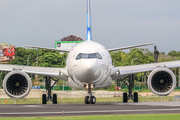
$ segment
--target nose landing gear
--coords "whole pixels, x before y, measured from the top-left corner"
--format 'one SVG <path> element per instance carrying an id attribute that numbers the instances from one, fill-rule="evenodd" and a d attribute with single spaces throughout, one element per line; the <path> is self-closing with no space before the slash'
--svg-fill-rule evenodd
<path id="1" fill-rule="evenodd" d="M 93 85 L 88 84 L 90 85 L 86 85 L 86 88 L 88 88 L 88 95 L 90 96 L 86 96 L 85 99 L 85 104 L 95 104 L 96 103 L 96 99 L 95 96 L 92 96 L 91 87 L 92 89 Z"/>

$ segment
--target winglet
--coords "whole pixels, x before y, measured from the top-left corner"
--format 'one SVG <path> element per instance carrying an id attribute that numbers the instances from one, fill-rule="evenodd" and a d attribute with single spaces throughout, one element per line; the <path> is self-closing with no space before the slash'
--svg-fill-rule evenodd
<path id="1" fill-rule="evenodd" d="M 93 40 L 92 39 L 91 26 L 91 15 L 90 4 L 90 0 L 87 0 L 87 36 L 86 40 L 89 41 Z"/>

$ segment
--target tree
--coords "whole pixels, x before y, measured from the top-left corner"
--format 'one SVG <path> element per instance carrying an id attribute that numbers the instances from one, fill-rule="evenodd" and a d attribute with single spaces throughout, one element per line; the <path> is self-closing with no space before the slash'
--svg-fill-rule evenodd
<path id="1" fill-rule="evenodd" d="M 80 37 L 78 37 L 74 35 L 70 35 L 70 36 L 62 38 L 61 41 L 82 41 L 84 40 Z"/>
<path id="2" fill-rule="evenodd" d="M 15 47 L 15 52 L 16 50 L 15 55 L 15 59 L 9 62 L 9 64 L 23 65 L 27 65 L 27 54 L 26 49 L 21 47 L 17 47 L 16 49 Z"/>
<path id="3" fill-rule="evenodd" d="M 130 64 L 131 62 L 134 58 L 138 58 L 135 60 L 134 60 L 133 64 L 136 65 L 144 64 L 153 63 L 154 62 L 153 57 L 151 54 L 147 54 L 146 52 L 143 52 L 148 50 L 143 49 L 135 48 L 131 50 L 129 54 L 127 59 Z"/>
<path id="4" fill-rule="evenodd" d="M 153 63 L 153 56 L 151 52 L 146 49 L 142 49 L 134 48 L 135 49 L 130 49 L 132 50 L 128 53 L 122 52 L 123 51 L 112 52 L 110 53 L 111 55 L 114 66 L 127 66 L 131 65 L 131 61 L 135 58 L 137 58 L 137 59 L 133 61 L 133 65 L 145 64 L 149 63 Z"/>
<path id="5" fill-rule="evenodd" d="M 15 59 L 9 62 L 8 64 L 24 65 L 27 65 L 27 60 L 29 57 L 28 65 L 31 66 L 35 66 L 36 65 L 37 51 L 36 49 L 26 49 L 21 47 L 17 47 L 16 49 L 15 47 L 15 52 L 16 50 L 15 55 Z"/>
<path id="6" fill-rule="evenodd" d="M 169 54 L 167 55 L 161 52 L 159 55 L 158 62 L 160 62 L 173 61 L 178 60 L 180 57 L 178 59 L 178 56 L 177 55 L 173 55 Z"/>
<path id="7" fill-rule="evenodd" d="M 178 57 L 180 60 L 180 51 L 175 51 L 173 50 L 169 52 L 168 55 L 170 55 L 174 57 Z"/>
<path id="8" fill-rule="evenodd" d="M 41 57 L 40 55 L 39 60 L 39 66 L 44 67 L 62 67 L 60 68 L 65 67 L 66 61 L 67 53 L 62 54 L 58 54 L 60 53 L 56 51 L 52 52 L 45 52 L 45 54 L 43 49 L 42 51 L 40 50 Z"/>

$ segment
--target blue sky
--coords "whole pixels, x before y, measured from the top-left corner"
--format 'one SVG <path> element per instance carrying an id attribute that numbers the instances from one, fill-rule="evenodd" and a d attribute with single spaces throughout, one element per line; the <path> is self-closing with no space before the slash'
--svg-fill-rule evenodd
<path id="1" fill-rule="evenodd" d="M 179 15 L 180 7 L 180 0 L 91 0 L 92 26 L 92 36 L 93 40 L 102 44 L 107 48 L 113 48 L 126 46 L 151 42 L 155 42 L 158 47 L 159 51 L 168 52 L 172 50 L 180 51 L 180 13 Z M 55 47 L 54 39 L 60 39 L 67 36 L 72 34 L 86 39 L 86 0 L 0 0 L 0 42 L 5 42 L 16 46 L 23 47 L 23 45 L 29 45 L 51 47 Z M 149 50 L 153 50 L 153 46 L 148 46 Z"/>

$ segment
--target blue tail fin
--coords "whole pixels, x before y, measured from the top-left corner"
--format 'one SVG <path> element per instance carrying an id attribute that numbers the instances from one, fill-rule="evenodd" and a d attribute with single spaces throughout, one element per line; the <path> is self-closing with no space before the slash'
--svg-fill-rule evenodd
<path id="1" fill-rule="evenodd" d="M 87 0 L 87 36 L 86 40 L 89 41 L 93 40 L 92 39 L 91 26 L 91 17 L 90 4 L 90 0 Z"/>

